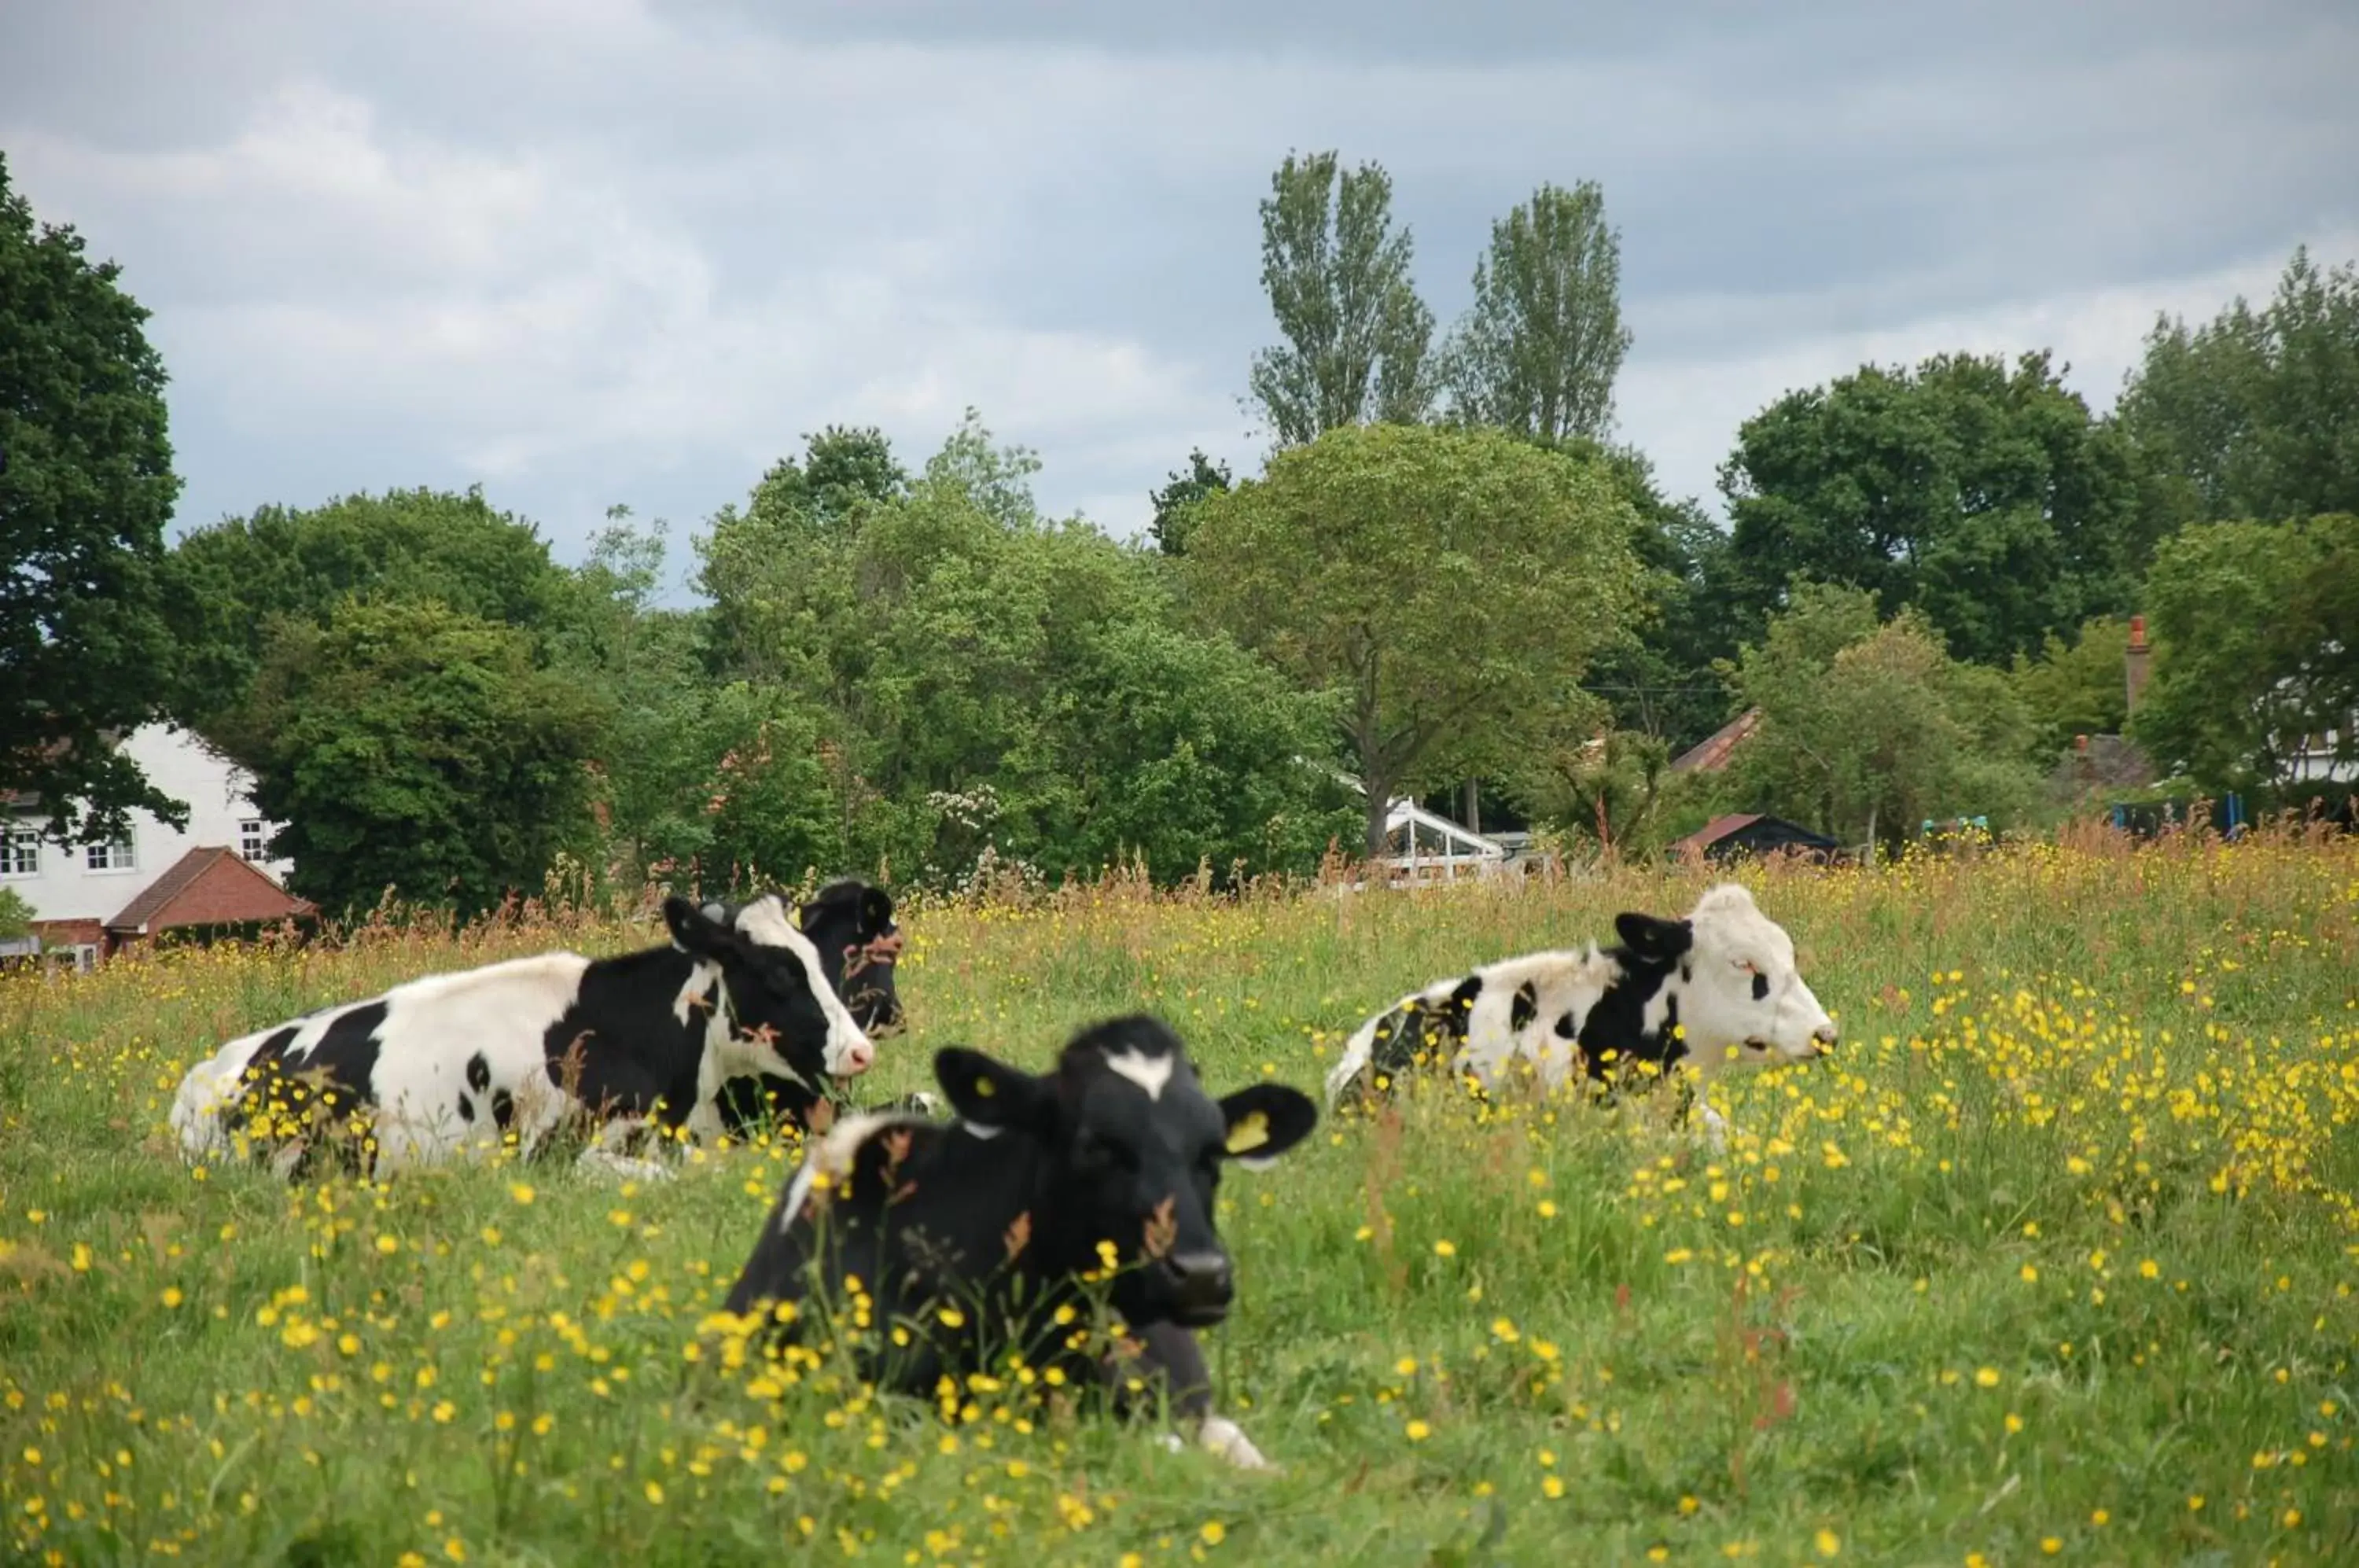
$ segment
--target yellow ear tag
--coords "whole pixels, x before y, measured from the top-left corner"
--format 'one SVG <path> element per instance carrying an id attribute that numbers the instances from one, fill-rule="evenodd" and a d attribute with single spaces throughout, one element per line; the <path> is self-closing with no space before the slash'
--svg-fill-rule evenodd
<path id="1" fill-rule="evenodd" d="M 996 1092 L 995 1083 L 989 1077 L 978 1077 L 973 1086 L 975 1094 L 982 1097 L 993 1097 Z"/>
<path id="2" fill-rule="evenodd" d="M 1230 1128 L 1225 1142 L 1226 1150 L 1232 1154 L 1244 1154 L 1268 1142 L 1268 1125 L 1266 1113 L 1254 1110 Z"/>

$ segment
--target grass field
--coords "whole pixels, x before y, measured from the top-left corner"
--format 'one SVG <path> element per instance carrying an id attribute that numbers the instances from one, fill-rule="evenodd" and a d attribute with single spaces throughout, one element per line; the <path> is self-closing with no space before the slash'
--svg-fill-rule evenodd
<path id="1" fill-rule="evenodd" d="M 701 1333 L 792 1161 L 784 1148 L 696 1151 L 677 1181 L 634 1188 L 552 1163 L 288 1190 L 252 1170 L 183 1168 L 163 1128 L 179 1072 L 230 1035 L 425 971 L 563 944 L 603 952 L 655 941 L 660 928 L 541 915 L 459 939 L 386 932 L 336 952 L 192 951 L 76 978 L 0 980 L 0 1552 L 49 1563 L 771 1564 L 786 1557 L 1068 1562 L 2227 1563 L 2359 1562 L 2359 844 L 2039 848 L 1885 869 L 1745 873 L 1846 1033 L 1835 1062 L 1757 1078 L 1721 1096 L 1738 1133 L 1718 1157 L 1652 1115 L 1412 1095 L 1395 1118 L 1335 1122 L 1268 1173 L 1229 1177 L 1222 1222 L 1240 1268 L 1240 1304 L 1210 1345 L 1225 1406 L 1283 1472 L 1256 1476 L 1104 1423 L 1053 1420 L 979 1389 L 957 1417 L 804 1383 L 757 1398 Z M 922 1085 L 931 1046 L 964 1041 L 1038 1067 L 1076 1025 L 1117 1010 L 1158 1009 L 1187 1036 L 1215 1094 L 1265 1073 L 1314 1091 L 1346 1032 L 1407 988 L 1490 957 L 1608 933 L 1616 909 L 1682 912 L 1701 875 L 1631 872 L 1594 882 L 1223 901 L 1112 885 L 1030 906 L 917 909 L 900 984 L 915 1029 L 888 1045 L 867 1097 Z"/>

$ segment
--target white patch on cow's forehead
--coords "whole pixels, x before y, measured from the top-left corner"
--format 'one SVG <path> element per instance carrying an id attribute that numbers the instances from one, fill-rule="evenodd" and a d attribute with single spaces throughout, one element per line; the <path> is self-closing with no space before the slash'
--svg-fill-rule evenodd
<path id="1" fill-rule="evenodd" d="M 1789 934 L 1759 909 L 1745 888 L 1737 884 L 1722 884 L 1707 891 L 1689 917 L 1702 945 L 1758 956 L 1782 967 L 1792 967 L 1794 949 Z"/>
<path id="2" fill-rule="evenodd" d="M 1131 1048 L 1118 1054 L 1108 1053 L 1104 1059 L 1109 1069 L 1137 1085 L 1153 1100 L 1158 1100 L 1172 1075 L 1176 1059 L 1169 1054 L 1150 1055 Z"/>
<path id="3" fill-rule="evenodd" d="M 766 895 L 741 909 L 735 923 L 741 932 L 762 945 L 781 947 L 815 955 L 816 950 L 787 917 L 776 895 Z"/>

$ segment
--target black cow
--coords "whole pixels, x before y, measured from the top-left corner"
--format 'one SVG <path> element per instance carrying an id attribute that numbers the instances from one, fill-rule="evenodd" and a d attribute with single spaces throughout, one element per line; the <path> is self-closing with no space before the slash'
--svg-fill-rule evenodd
<path id="1" fill-rule="evenodd" d="M 1299 1142 L 1318 1121 L 1314 1102 L 1291 1087 L 1258 1083 L 1215 1102 L 1204 1091 L 1178 1036 L 1158 1019 L 1139 1015 L 1103 1022 L 1073 1037 L 1050 1073 L 1037 1077 L 962 1047 L 938 1051 L 934 1073 L 957 1118 L 948 1123 L 880 1114 L 846 1118 L 815 1144 L 781 1194 L 724 1306 L 743 1322 L 773 1324 L 780 1302 L 842 1301 L 850 1279 L 863 1281 L 876 1325 L 907 1330 L 907 1348 L 867 1350 L 863 1377 L 908 1393 L 929 1393 L 942 1375 L 962 1377 L 1016 1351 L 1033 1367 L 1064 1367 L 1068 1379 L 1113 1391 L 1158 1383 L 1206 1446 L 1248 1466 L 1263 1463 L 1242 1431 L 1212 1412 L 1210 1385 L 1193 1331 L 1223 1321 L 1234 1294 L 1232 1263 L 1214 1229 L 1215 1194 L 1225 1160 L 1258 1167 Z M 1087 1310 L 1082 1274 L 1109 1267 L 1108 1302 L 1136 1339 L 1122 1356 L 1092 1356 L 1066 1325 Z M 814 1315 L 794 1311 L 773 1332 L 788 1340 L 806 1334 Z"/>
<path id="2" fill-rule="evenodd" d="M 511 1131 L 527 1154 L 582 1112 L 601 1127 L 590 1156 L 603 1160 L 651 1118 L 708 1137 L 721 1130 L 716 1094 L 729 1080 L 760 1073 L 818 1082 L 866 1071 L 875 1049 L 827 981 L 821 957 L 773 895 L 738 906 L 666 899 L 671 944 L 596 961 L 561 951 L 409 981 L 369 1000 L 341 1005 L 229 1041 L 183 1077 L 170 1117 L 188 1159 L 213 1157 L 241 1142 L 277 1144 L 279 1170 L 290 1175 L 324 1127 L 358 1124 L 367 1169 L 382 1176 L 462 1152 L 496 1149 Z"/>
<path id="3" fill-rule="evenodd" d="M 799 910 L 798 926 L 815 949 L 828 982 L 871 1040 L 877 1042 L 904 1031 L 908 1022 L 897 992 L 896 971 L 904 936 L 896 923 L 892 898 L 886 891 L 853 877 L 829 883 Z M 826 1096 L 830 1083 L 824 1076 L 764 1073 L 733 1079 L 722 1086 L 717 1107 L 724 1131 L 740 1138 L 772 1125 L 810 1127 L 813 1105 Z"/>

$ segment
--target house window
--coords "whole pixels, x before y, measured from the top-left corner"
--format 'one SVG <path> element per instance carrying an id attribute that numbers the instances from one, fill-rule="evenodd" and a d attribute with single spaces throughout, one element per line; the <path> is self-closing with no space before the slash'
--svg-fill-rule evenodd
<path id="1" fill-rule="evenodd" d="M 9 828 L 0 832 L 0 877 L 34 877 L 39 873 L 39 839 L 37 833 L 28 829 Z"/>
<path id="2" fill-rule="evenodd" d="M 125 871 L 136 869 L 133 844 L 128 838 L 109 843 L 93 844 L 86 846 L 85 858 L 87 869 L 93 871 Z"/>
<path id="3" fill-rule="evenodd" d="M 242 859 L 251 863 L 262 863 L 267 858 L 266 824 L 260 820 L 249 820 L 239 822 L 239 850 Z"/>

